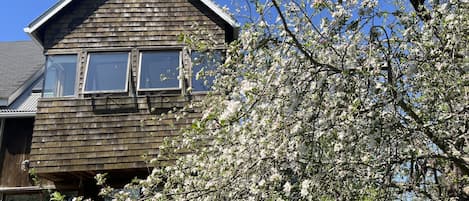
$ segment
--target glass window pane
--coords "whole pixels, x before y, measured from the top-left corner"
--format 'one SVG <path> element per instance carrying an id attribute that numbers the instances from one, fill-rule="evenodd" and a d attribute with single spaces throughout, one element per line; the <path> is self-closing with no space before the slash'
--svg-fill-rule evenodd
<path id="1" fill-rule="evenodd" d="M 191 75 L 192 89 L 194 91 L 207 91 L 211 90 L 211 86 L 212 86 L 215 79 L 215 71 L 218 66 L 221 65 L 222 59 L 222 54 L 219 50 L 215 52 L 209 52 L 205 53 L 197 52 L 192 52 L 191 56 L 192 64 L 192 77 Z"/>
<path id="2" fill-rule="evenodd" d="M 53 56 L 48 56 L 46 64 L 46 74 L 44 84 L 43 97 L 51 97 L 74 96 L 75 92 L 77 57 L 76 55 L 55 55 Z"/>
<path id="3" fill-rule="evenodd" d="M 151 52 L 145 52 L 141 53 L 140 79 L 139 88 L 142 89 L 169 88 L 179 88 L 179 68 L 180 60 L 179 55 L 180 55 L 179 51 L 153 51 Z"/>
<path id="4" fill-rule="evenodd" d="M 109 91 L 125 91 L 127 84 L 128 60 L 129 54 L 125 52 L 120 52 L 116 53 L 90 53 L 89 58 L 86 78 L 85 89 L 86 92 Z"/>

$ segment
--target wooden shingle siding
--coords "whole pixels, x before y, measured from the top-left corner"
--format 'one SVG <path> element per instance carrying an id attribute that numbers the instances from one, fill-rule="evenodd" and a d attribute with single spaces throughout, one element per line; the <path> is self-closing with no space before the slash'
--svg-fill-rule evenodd
<path id="1" fill-rule="evenodd" d="M 135 113 L 120 113 L 100 115 L 93 112 L 92 98 L 80 99 L 42 99 L 38 104 L 38 111 L 36 116 L 32 146 L 31 166 L 39 173 L 82 171 L 101 171 L 119 169 L 146 168 L 142 155 L 153 157 L 158 154 L 158 148 L 166 137 L 173 137 L 179 134 L 180 130 L 189 126 L 196 120 L 201 118 L 201 111 L 191 110 L 185 118 L 176 119 L 173 114 L 168 114 L 163 117 L 159 114 L 152 114 L 148 108 L 147 97 L 137 97 L 138 109 Z M 154 97 L 150 98 L 151 104 L 161 108 L 182 107 L 190 102 L 187 97 L 180 96 Z M 108 106 L 125 105 L 134 105 L 134 97 L 114 97 Z M 95 99 L 95 106 L 106 106 L 106 98 Z M 202 96 L 193 96 L 191 101 L 199 101 Z"/>
<path id="2" fill-rule="evenodd" d="M 220 44 L 225 43 L 225 34 L 224 25 L 222 21 L 209 11 L 203 11 L 194 6 L 189 0 L 84 0 L 74 2 L 66 8 L 66 12 L 60 16 L 56 16 L 53 20 L 42 29 L 44 37 L 44 49 L 89 48 L 162 46 L 183 45 L 178 39 L 178 36 L 183 33 L 188 34 L 193 33 L 197 27 L 213 34 L 212 40 Z"/>
<path id="3" fill-rule="evenodd" d="M 182 51 L 183 69 L 188 73 L 190 68 L 190 56 L 183 43 L 179 39 L 180 34 L 194 34 L 201 30 L 204 34 L 199 37 L 215 41 L 219 47 L 232 39 L 232 27 L 204 5 L 199 0 L 81 0 L 72 2 L 40 28 L 37 32 L 46 54 L 78 54 L 76 97 L 44 99 L 39 100 L 32 139 L 30 165 L 41 175 L 59 181 L 66 175 L 92 174 L 99 172 L 145 169 L 147 165 L 142 156 L 154 157 L 159 153 L 159 149 L 165 138 L 177 136 L 181 130 L 188 127 L 196 120 L 201 118 L 202 112 L 197 108 L 190 109 L 186 117 L 176 119 L 172 113 L 162 117 L 159 113 L 165 113 L 174 108 L 182 108 L 192 102 L 199 102 L 203 96 L 187 96 L 183 90 L 136 92 L 139 68 L 139 56 L 141 51 L 174 49 Z M 83 94 L 88 54 L 96 51 L 118 51 L 130 53 L 130 72 L 127 92 L 112 94 Z M 168 160 L 158 161 L 158 165 L 166 165 L 172 161 Z M 180 77 L 190 80 L 189 74 Z M 149 105 L 157 111 L 152 111 Z"/>

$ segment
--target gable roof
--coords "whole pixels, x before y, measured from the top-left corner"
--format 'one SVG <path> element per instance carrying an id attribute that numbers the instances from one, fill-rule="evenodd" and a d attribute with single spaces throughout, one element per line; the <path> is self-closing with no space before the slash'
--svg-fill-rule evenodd
<path id="1" fill-rule="evenodd" d="M 30 24 L 24 30 L 31 38 L 39 44 L 41 43 L 38 37 L 37 32 L 39 29 L 41 27 L 52 18 L 58 14 L 62 10 L 74 0 L 59 0 L 58 2 L 37 18 Z M 233 17 L 232 17 L 217 5 L 211 0 L 197 0 L 206 6 L 210 9 L 223 20 L 229 25 L 233 28 L 234 35 L 236 35 L 239 29 L 239 25 Z"/>
<path id="2" fill-rule="evenodd" d="M 42 75 L 43 67 L 45 63 L 41 48 L 31 41 L 19 41 L 15 42 L 0 42 L 0 106 L 7 106 L 12 103 Z"/>

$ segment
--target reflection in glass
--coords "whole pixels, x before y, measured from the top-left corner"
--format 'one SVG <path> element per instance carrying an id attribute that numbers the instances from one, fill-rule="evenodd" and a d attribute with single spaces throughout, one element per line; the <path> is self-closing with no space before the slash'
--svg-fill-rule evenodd
<path id="1" fill-rule="evenodd" d="M 192 52 L 191 56 L 192 64 L 192 77 L 191 75 L 192 89 L 194 91 L 207 91 L 211 90 L 211 86 L 212 86 L 215 79 L 215 71 L 218 66 L 221 65 L 222 59 L 222 54 L 219 50 L 215 52 L 208 52 L 204 53 L 198 52 Z"/>
<path id="2" fill-rule="evenodd" d="M 142 89 L 169 89 L 167 88 L 175 89 L 179 88 L 179 68 L 180 60 L 179 55 L 180 55 L 179 51 L 152 51 L 150 52 L 145 52 L 141 53 L 140 79 L 139 88 Z"/>
<path id="3" fill-rule="evenodd" d="M 76 55 L 55 55 L 47 57 L 46 68 L 46 72 L 44 84 L 43 97 L 53 97 L 74 96 L 75 92 L 77 57 Z"/>
<path id="4" fill-rule="evenodd" d="M 85 89 L 86 92 L 92 92 L 121 91 L 125 91 L 127 87 L 128 57 L 129 54 L 125 52 L 114 52 L 112 53 L 90 53 L 89 58 L 86 78 Z"/>

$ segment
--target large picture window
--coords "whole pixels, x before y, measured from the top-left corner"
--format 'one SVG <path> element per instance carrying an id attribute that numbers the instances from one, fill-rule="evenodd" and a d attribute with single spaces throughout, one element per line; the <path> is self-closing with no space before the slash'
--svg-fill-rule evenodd
<path id="1" fill-rule="evenodd" d="M 51 55 L 47 56 L 46 69 L 43 93 L 43 97 L 58 97 L 71 96 L 75 95 L 76 77 L 77 55 Z"/>
<path id="2" fill-rule="evenodd" d="M 211 90 L 211 88 L 215 79 L 216 68 L 221 64 L 222 60 L 222 54 L 219 50 L 214 52 L 203 52 L 205 53 L 197 52 L 192 52 L 191 56 L 192 66 L 192 76 L 191 74 L 192 91 L 207 91 Z"/>
<path id="3" fill-rule="evenodd" d="M 127 85 L 129 58 L 129 53 L 125 52 L 115 52 L 109 53 L 90 53 L 88 56 L 88 60 L 87 71 L 84 90 L 91 93 L 96 92 L 123 92 L 127 91 Z"/>
<path id="4" fill-rule="evenodd" d="M 181 65 L 180 58 L 180 51 L 147 51 L 140 54 L 140 61 L 139 84 L 139 89 L 143 90 L 160 89 L 180 89 L 180 80 L 178 79 Z"/>

